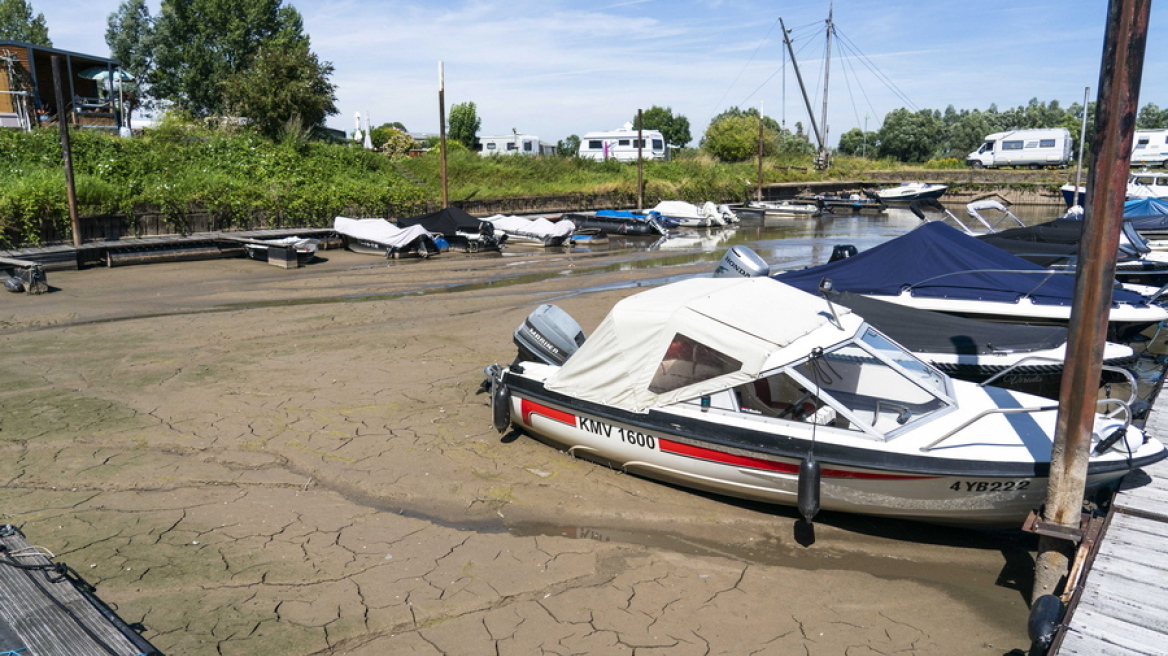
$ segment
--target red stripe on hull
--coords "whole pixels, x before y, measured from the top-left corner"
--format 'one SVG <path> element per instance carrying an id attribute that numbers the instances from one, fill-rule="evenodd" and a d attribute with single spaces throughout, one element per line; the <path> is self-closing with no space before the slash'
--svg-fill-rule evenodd
<path id="1" fill-rule="evenodd" d="M 537 414 L 567 425 L 575 427 L 577 423 L 575 415 L 540 404 L 522 397 L 520 400 L 520 408 L 522 420 L 524 424 L 531 426 L 531 415 Z"/>
<path id="2" fill-rule="evenodd" d="M 798 474 L 799 465 L 772 461 L 748 456 L 737 455 L 658 438 L 658 448 L 664 452 L 725 464 L 790 474 Z M 824 477 L 846 479 L 894 480 L 931 479 L 938 477 L 901 474 L 882 474 L 823 468 L 820 472 Z"/>

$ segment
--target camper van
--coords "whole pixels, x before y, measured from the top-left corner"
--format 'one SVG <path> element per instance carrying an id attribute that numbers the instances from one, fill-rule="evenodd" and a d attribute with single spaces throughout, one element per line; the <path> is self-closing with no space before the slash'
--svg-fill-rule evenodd
<path id="1" fill-rule="evenodd" d="M 586 133 L 581 139 L 578 155 L 582 158 L 601 160 L 615 159 L 621 161 L 636 161 L 639 145 L 643 159 L 668 160 L 668 148 L 662 133 L 657 130 L 642 130 L 640 135 L 643 142 L 638 145 L 638 132 L 631 123 L 626 123 L 620 130 Z"/>
<path id="2" fill-rule="evenodd" d="M 1132 151 L 1130 161 L 1131 166 L 1152 167 L 1156 166 L 1163 167 L 1168 160 L 1168 130 L 1163 129 L 1155 130 L 1139 130 L 1135 131 Z"/>
<path id="3" fill-rule="evenodd" d="M 540 140 L 538 136 L 521 134 L 514 134 L 503 136 L 488 136 L 478 137 L 480 155 L 487 156 L 494 154 L 518 154 L 528 156 L 550 156 L 556 154 L 556 146 Z"/>
<path id="4" fill-rule="evenodd" d="M 1027 166 L 1032 169 L 1053 166 L 1065 166 L 1072 160 L 1072 141 L 1070 133 L 1065 127 L 1044 129 L 1014 130 L 987 135 L 982 146 L 967 156 L 967 165 L 976 168 L 993 168 L 1005 166 Z"/>

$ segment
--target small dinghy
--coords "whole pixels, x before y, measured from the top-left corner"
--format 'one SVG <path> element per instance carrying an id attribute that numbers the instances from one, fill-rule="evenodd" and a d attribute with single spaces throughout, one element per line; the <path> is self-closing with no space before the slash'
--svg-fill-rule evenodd
<path id="1" fill-rule="evenodd" d="M 567 314 L 543 305 L 514 332 L 520 355 L 509 367 L 487 367 L 494 425 L 501 432 L 513 427 L 576 455 L 608 464 L 622 471 L 726 495 L 798 507 L 808 522 L 819 509 L 960 525 L 1016 527 L 1045 500 L 1057 406 L 1049 399 L 953 379 L 911 354 L 848 309 L 766 277 L 752 278 L 694 278 L 645 291 L 618 302 L 589 339 Z M 1123 418 L 1096 415 L 1087 474 L 1087 493 L 1116 482 L 1128 472 L 1165 458 L 1165 448 Z"/>
<path id="2" fill-rule="evenodd" d="M 508 216 L 499 214 L 484 219 L 493 224 L 496 232 L 507 236 L 506 244 L 514 246 L 519 245 L 529 245 L 543 247 L 561 246 L 566 243 L 576 228 L 572 222 L 559 220 L 554 222 L 546 218 L 528 218 L 517 216 Z"/>
<path id="3" fill-rule="evenodd" d="M 269 247 L 274 246 L 290 247 L 295 251 L 298 263 L 302 265 L 308 263 L 315 257 L 321 240 L 301 238 L 297 236 L 291 236 L 286 238 L 265 240 L 258 240 L 254 242 L 245 242 L 244 246 L 247 256 L 251 259 L 264 262 L 268 262 Z"/>
<path id="4" fill-rule="evenodd" d="M 708 201 L 701 206 L 682 201 L 662 201 L 651 210 L 667 221 L 675 221 L 678 227 L 690 228 L 701 227 L 716 227 L 729 225 L 738 222 L 738 216 L 726 205 L 717 205 Z"/>

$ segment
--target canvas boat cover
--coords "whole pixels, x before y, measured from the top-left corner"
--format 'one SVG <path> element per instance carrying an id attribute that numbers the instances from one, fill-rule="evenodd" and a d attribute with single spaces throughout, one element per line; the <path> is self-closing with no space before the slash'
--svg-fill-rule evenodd
<path id="1" fill-rule="evenodd" d="M 334 220 L 334 230 L 338 233 L 354 238 L 375 242 L 383 245 L 387 248 L 404 248 L 420 237 L 430 235 L 429 231 L 420 226 L 412 226 L 408 228 L 400 228 L 383 219 L 355 219 L 337 216 Z"/>
<path id="2" fill-rule="evenodd" d="M 709 201 L 700 206 L 683 201 L 661 201 L 651 210 L 667 217 L 698 219 L 720 218 L 721 212 L 715 204 Z"/>
<path id="3" fill-rule="evenodd" d="M 651 289 L 620 301 L 583 345 L 545 383 L 546 388 L 572 397 L 635 412 L 708 394 L 756 379 L 761 373 L 806 356 L 815 347 L 826 347 L 853 336 L 862 321 L 843 306 L 835 308 L 845 329 L 836 328 L 826 301 L 766 278 L 695 278 Z M 667 391 L 655 392 L 649 388 L 679 335 L 741 363 L 731 371 Z"/>
<path id="4" fill-rule="evenodd" d="M 1157 198 L 1145 198 L 1125 201 L 1124 216 L 1137 230 L 1146 231 L 1161 231 L 1168 230 L 1168 201 Z"/>
<path id="5" fill-rule="evenodd" d="M 450 236 L 460 232 L 479 233 L 482 228 L 483 220 L 472 216 L 460 208 L 451 206 L 436 212 L 397 220 L 398 226 L 405 227 L 419 225 L 430 232 Z"/>
<path id="6" fill-rule="evenodd" d="M 851 309 L 874 327 L 909 350 L 919 354 L 979 355 L 1004 352 L 1029 352 L 1059 348 L 1066 343 L 1068 331 L 1065 327 L 999 323 L 972 319 L 912 308 L 851 293 L 832 293 L 832 300 Z"/>
<path id="7" fill-rule="evenodd" d="M 906 290 L 916 297 L 959 299 L 980 301 L 1015 302 L 1027 297 L 1036 304 L 1071 306 L 1074 293 L 1074 276 L 1053 274 L 1049 270 L 1003 251 L 940 222 L 926 223 L 906 234 L 851 257 L 815 267 L 778 274 L 773 278 L 809 292 L 816 292 L 822 278 L 831 278 L 836 290 L 870 295 L 897 296 Z M 1134 292 L 1116 288 L 1111 302 L 1144 305 L 1144 297 Z"/>
<path id="8" fill-rule="evenodd" d="M 510 234 L 530 236 L 541 238 L 565 236 L 571 235 L 576 228 L 575 224 L 569 220 L 552 221 L 546 218 L 529 219 L 517 216 L 506 216 L 501 214 L 484 219 L 494 225 L 496 229 Z"/>

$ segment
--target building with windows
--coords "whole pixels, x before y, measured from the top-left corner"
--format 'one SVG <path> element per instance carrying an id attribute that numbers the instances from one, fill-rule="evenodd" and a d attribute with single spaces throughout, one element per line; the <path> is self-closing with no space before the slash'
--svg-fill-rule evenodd
<path id="1" fill-rule="evenodd" d="M 487 136 L 479 137 L 479 153 L 485 156 L 496 154 L 518 154 L 528 156 L 548 156 L 556 154 L 556 146 L 540 140 L 538 136 L 515 133 L 507 136 Z"/>
<path id="2" fill-rule="evenodd" d="M 0 39 L 0 127 L 30 129 L 36 125 L 55 121 L 60 114 L 77 127 L 117 129 L 125 125 L 123 109 L 132 105 L 128 90 L 122 90 L 122 84 L 132 79 L 115 60 L 20 42 Z M 55 55 L 60 58 L 62 94 L 66 104 L 61 113 L 56 106 L 52 59 Z"/>
<path id="3" fill-rule="evenodd" d="M 668 160 L 668 146 L 661 132 L 657 130 L 641 130 L 639 134 L 631 123 L 626 123 L 620 130 L 586 133 L 581 139 L 578 155 L 583 158 L 602 160 L 615 159 L 621 161 L 635 161 L 638 157 L 638 152 L 643 159 Z"/>

